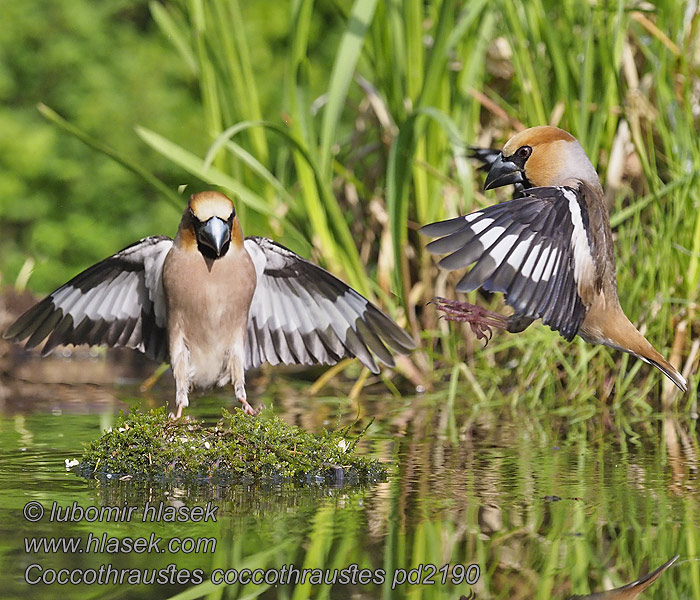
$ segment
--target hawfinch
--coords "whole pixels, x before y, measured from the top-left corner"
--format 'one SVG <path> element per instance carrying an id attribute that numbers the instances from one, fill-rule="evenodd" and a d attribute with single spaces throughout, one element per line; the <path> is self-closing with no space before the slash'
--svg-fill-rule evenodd
<path id="1" fill-rule="evenodd" d="M 49 335 L 41 354 L 46 355 L 59 344 L 86 344 L 133 348 L 158 361 L 170 361 L 176 384 L 176 418 L 180 418 L 191 387 L 205 388 L 233 383 L 235 395 L 247 413 L 255 413 L 245 397 L 244 371 L 262 364 L 333 364 L 345 357 L 356 357 L 374 373 L 380 372 L 372 352 L 383 363 L 393 367 L 394 361 L 387 348 L 404 355 L 416 346 L 410 336 L 372 303 L 325 270 L 271 240 L 260 237 L 244 238 L 232 202 L 220 192 L 208 191 L 193 195 L 182 217 L 175 240 L 165 236 L 149 236 L 85 270 L 24 313 L 3 336 L 19 342 L 28 337 L 26 348 L 34 347 Z"/>
<path id="2" fill-rule="evenodd" d="M 538 318 L 569 341 L 577 334 L 590 343 L 606 345 L 629 353 L 655 366 L 683 391 L 687 389 L 686 381 L 676 368 L 663 358 L 626 317 L 618 300 L 613 242 L 602 188 L 596 171 L 577 140 L 563 129 L 542 125 L 522 131 L 511 138 L 498 155 L 476 156 L 485 163 L 490 162 L 485 190 L 511 184 L 523 186 L 519 196 L 464 216 L 424 226 L 420 231 L 427 236 L 440 238 L 428 244 L 427 249 L 434 254 L 449 254 L 438 263 L 444 269 L 453 270 L 474 265 L 455 288 L 464 293 L 478 288 L 505 294 L 506 303 L 515 310 L 509 317 L 467 303 L 437 298 L 436 303 L 449 320 L 468 322 L 480 340 L 491 333 L 490 327 L 498 327 L 514 333 L 522 331 Z"/>

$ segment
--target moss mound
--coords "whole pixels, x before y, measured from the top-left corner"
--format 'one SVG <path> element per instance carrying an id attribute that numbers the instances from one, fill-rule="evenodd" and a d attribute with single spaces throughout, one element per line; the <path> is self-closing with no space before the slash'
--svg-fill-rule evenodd
<path id="1" fill-rule="evenodd" d="M 166 414 L 165 407 L 147 412 L 134 411 L 119 417 L 116 426 L 85 448 L 78 472 L 87 477 L 98 476 L 108 478 L 130 476 L 161 477 L 201 477 L 240 481 L 292 480 L 300 483 L 319 484 L 361 483 L 382 479 L 386 473 L 385 467 L 375 460 L 354 454 L 355 447 L 361 436 L 350 438 L 346 429 L 314 435 L 288 424 L 267 410 L 254 418 L 237 409 L 232 414 L 224 409 L 222 418 L 214 427 L 207 427 L 201 422 L 182 419 L 173 422 Z"/>

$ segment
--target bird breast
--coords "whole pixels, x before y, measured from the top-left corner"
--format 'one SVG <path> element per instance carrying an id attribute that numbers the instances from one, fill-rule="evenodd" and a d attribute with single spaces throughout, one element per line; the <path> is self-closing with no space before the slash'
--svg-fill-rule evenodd
<path id="1" fill-rule="evenodd" d="M 253 263 L 245 249 L 231 247 L 226 255 L 216 260 L 207 259 L 198 252 L 191 252 L 173 247 L 165 261 L 163 275 L 163 283 L 166 300 L 169 342 L 171 350 L 178 341 L 183 341 L 189 353 L 190 380 L 195 386 L 206 388 L 215 384 L 223 385 L 230 380 L 229 364 L 232 353 L 244 352 L 249 310 L 256 284 L 256 275 Z"/>

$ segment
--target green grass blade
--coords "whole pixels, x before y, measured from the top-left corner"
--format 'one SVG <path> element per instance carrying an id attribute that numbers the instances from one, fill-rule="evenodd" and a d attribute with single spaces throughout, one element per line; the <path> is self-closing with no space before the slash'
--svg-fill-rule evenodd
<path id="1" fill-rule="evenodd" d="M 349 17 L 347 26 L 336 54 L 330 79 L 327 102 L 325 106 L 321 131 L 320 155 L 321 159 L 320 165 L 324 176 L 330 176 L 332 160 L 331 148 L 336 139 L 336 132 L 343 108 L 346 104 L 347 96 L 368 28 L 373 18 L 377 0 L 356 0 Z"/>
<path id="2" fill-rule="evenodd" d="M 213 63 L 208 59 L 206 47 L 207 25 L 206 8 L 202 0 L 189 0 L 188 4 L 190 12 L 193 31 L 195 52 L 200 70 L 200 90 L 202 97 L 207 132 L 212 139 L 218 135 L 222 128 L 222 119 L 216 80 L 216 74 Z"/>
<path id="3" fill-rule="evenodd" d="M 167 39 L 171 42 L 191 73 L 196 76 L 199 74 L 199 69 L 191 44 L 188 33 L 182 23 L 177 23 L 166 7 L 158 2 L 152 1 L 149 4 L 149 9 L 154 20 L 161 30 Z"/>

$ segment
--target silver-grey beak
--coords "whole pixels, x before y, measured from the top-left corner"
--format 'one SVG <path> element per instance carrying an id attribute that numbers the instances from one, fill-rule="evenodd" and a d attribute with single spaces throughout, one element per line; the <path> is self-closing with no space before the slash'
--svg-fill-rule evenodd
<path id="1" fill-rule="evenodd" d="M 524 183 L 525 181 L 521 168 L 516 165 L 512 160 L 504 160 L 502 152 L 492 164 L 485 182 L 485 190 L 487 190 L 511 184 Z"/>
<path id="2" fill-rule="evenodd" d="M 218 217 L 212 217 L 204 223 L 203 223 L 198 232 L 198 239 L 200 243 L 212 249 L 215 253 L 217 257 L 221 256 L 221 252 L 224 247 L 231 239 L 231 233 L 228 224 Z"/>

